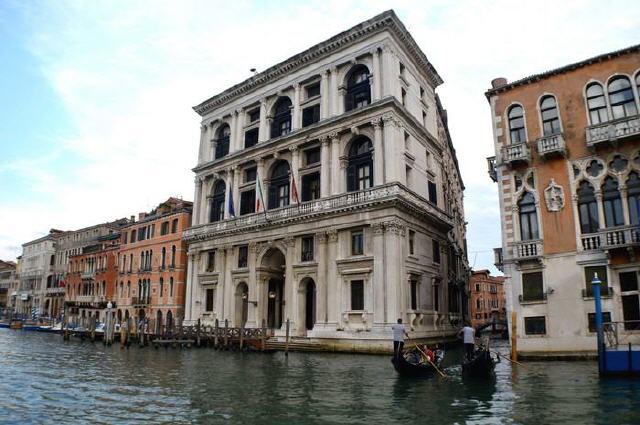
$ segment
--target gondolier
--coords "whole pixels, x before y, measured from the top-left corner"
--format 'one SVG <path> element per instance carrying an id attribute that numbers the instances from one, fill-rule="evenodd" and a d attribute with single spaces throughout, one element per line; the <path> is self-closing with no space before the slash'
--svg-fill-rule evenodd
<path id="1" fill-rule="evenodd" d="M 400 317 L 397 321 L 397 324 L 392 325 L 393 338 L 394 346 L 394 358 L 398 358 L 402 353 L 404 345 L 404 337 L 409 337 L 406 331 L 405 327 L 402 323 L 402 319 Z"/>
<path id="2" fill-rule="evenodd" d="M 471 360 L 473 356 L 475 345 L 475 330 L 470 326 L 468 322 L 466 322 L 464 327 L 459 331 L 458 336 L 462 336 L 464 345 L 465 355 L 467 360 Z"/>

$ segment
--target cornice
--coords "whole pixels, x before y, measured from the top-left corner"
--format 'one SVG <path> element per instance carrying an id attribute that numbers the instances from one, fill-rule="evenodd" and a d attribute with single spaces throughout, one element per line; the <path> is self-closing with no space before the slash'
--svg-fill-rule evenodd
<path id="1" fill-rule="evenodd" d="M 393 10 L 388 10 L 341 33 L 281 62 L 254 76 L 241 82 L 193 107 L 193 110 L 202 116 L 219 106 L 268 83 L 280 77 L 288 74 L 311 62 L 330 55 L 365 38 L 369 37 L 387 29 L 401 42 L 421 69 L 426 70 L 429 81 L 435 87 L 443 83 L 442 79 Z"/>

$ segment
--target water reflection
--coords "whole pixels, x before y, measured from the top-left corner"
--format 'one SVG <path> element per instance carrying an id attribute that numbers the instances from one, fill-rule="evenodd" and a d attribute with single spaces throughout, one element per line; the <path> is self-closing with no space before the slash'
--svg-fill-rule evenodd
<path id="1" fill-rule="evenodd" d="M 445 368 L 448 379 L 408 379 L 397 376 L 387 357 L 350 355 L 292 353 L 288 358 L 281 354 L 270 355 L 217 352 L 205 349 L 177 350 L 107 347 L 74 341 L 63 343 L 61 337 L 0 329 L 0 423 L 152 423 L 297 424 L 378 424 L 422 423 L 495 424 L 589 423 L 640 424 L 639 398 L 640 384 L 632 380 L 599 380 L 594 362 L 528 363 L 514 372 L 506 360 L 496 365 L 496 380 L 490 383 L 463 380 L 457 363 L 460 353 L 454 349 L 447 353 Z"/>

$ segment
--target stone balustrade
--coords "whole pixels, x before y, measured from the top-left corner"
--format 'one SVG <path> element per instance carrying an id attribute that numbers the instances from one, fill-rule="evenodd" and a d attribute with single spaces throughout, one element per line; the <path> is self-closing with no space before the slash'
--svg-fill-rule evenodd
<path id="1" fill-rule="evenodd" d="M 631 117 L 627 117 L 613 121 L 586 127 L 586 142 L 588 147 L 592 147 L 603 142 L 609 142 L 640 134 L 640 116 L 635 116 Z"/>
<path id="2" fill-rule="evenodd" d="M 502 159 L 502 163 L 509 165 L 521 162 L 528 163 L 531 161 L 531 154 L 528 146 L 526 142 L 521 142 L 519 143 L 511 144 L 502 147 L 501 153 Z"/>
<path id="3" fill-rule="evenodd" d="M 629 246 L 640 245 L 640 226 L 636 225 L 625 226 L 608 229 L 604 229 L 596 233 L 584 234 L 581 236 L 582 248 L 584 250 L 595 250 L 602 249 L 604 250 Z"/>
<path id="4" fill-rule="evenodd" d="M 540 238 L 536 240 L 532 240 L 515 242 L 513 245 L 514 250 L 513 251 L 514 259 L 517 260 L 535 259 L 542 256 L 543 252 L 543 242 Z"/>
<path id="5" fill-rule="evenodd" d="M 537 139 L 537 143 L 538 153 L 541 156 L 550 156 L 558 154 L 561 155 L 566 155 L 566 144 L 562 134 L 555 134 L 553 135 L 545 136 Z"/>

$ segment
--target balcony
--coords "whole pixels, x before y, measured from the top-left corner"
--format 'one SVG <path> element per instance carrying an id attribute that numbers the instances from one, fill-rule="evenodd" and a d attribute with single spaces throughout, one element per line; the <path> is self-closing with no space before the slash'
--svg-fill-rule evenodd
<path id="1" fill-rule="evenodd" d="M 518 299 L 521 304 L 532 303 L 541 303 L 546 302 L 548 297 L 546 292 L 543 292 L 543 293 L 531 296 L 524 297 L 521 293 L 518 297 Z"/>
<path id="2" fill-rule="evenodd" d="M 516 165 L 521 163 L 526 164 L 531 163 L 531 154 L 526 142 L 522 142 L 503 146 L 501 151 L 502 155 L 502 163 L 511 166 Z"/>
<path id="3" fill-rule="evenodd" d="M 515 261 L 538 260 L 542 257 L 543 251 L 543 241 L 539 239 L 537 240 L 533 240 L 516 242 L 513 244 L 514 254 L 513 253 Z"/>
<path id="4" fill-rule="evenodd" d="M 500 246 L 500 248 L 495 248 L 493 249 L 494 253 L 494 264 L 496 268 L 502 272 L 504 272 L 503 268 L 504 266 L 503 250 Z"/>
<path id="5" fill-rule="evenodd" d="M 497 182 L 497 173 L 496 158 L 497 157 L 493 156 L 487 158 L 488 173 L 493 182 Z"/>
<path id="6" fill-rule="evenodd" d="M 93 271 L 85 271 L 81 273 L 81 278 L 84 279 L 93 279 L 95 276 L 95 272 Z"/>
<path id="7" fill-rule="evenodd" d="M 628 117 L 596 125 L 590 126 L 586 128 L 586 139 L 587 147 L 595 147 L 597 144 L 605 142 L 611 142 L 630 137 L 640 135 L 640 116 Z"/>
<path id="8" fill-rule="evenodd" d="M 606 298 L 610 298 L 613 296 L 614 290 L 612 287 L 601 287 L 601 297 Z M 581 294 L 582 292 L 582 297 L 586 299 L 592 299 L 593 297 L 593 293 L 591 288 L 587 288 L 589 289 L 582 289 Z"/>
<path id="9" fill-rule="evenodd" d="M 186 230 L 183 234 L 183 238 L 188 241 L 206 240 L 215 237 L 237 233 L 242 233 L 255 229 L 312 220 L 323 216 L 342 212 L 346 212 L 374 206 L 391 205 L 411 210 L 424 215 L 426 219 L 438 222 L 442 227 L 451 228 L 453 224 L 451 217 L 419 195 L 396 183 L 391 183 L 359 191 L 351 192 L 284 207 L 247 215 L 222 221 L 194 226 Z"/>
<path id="10" fill-rule="evenodd" d="M 46 294 L 48 295 L 61 294 L 65 294 L 66 290 L 66 288 L 64 287 L 55 287 L 51 288 L 47 288 L 46 290 Z"/>
<path id="11" fill-rule="evenodd" d="M 553 135 L 545 136 L 537 139 L 537 143 L 538 153 L 541 157 L 551 157 L 555 155 L 566 156 L 566 145 L 562 134 L 555 134 Z"/>
<path id="12" fill-rule="evenodd" d="M 140 306 L 149 305 L 150 303 L 150 296 L 148 297 L 142 297 L 140 298 L 136 297 L 132 297 L 132 299 L 131 304 L 134 306 Z"/>
<path id="13" fill-rule="evenodd" d="M 581 236 L 582 248 L 585 251 L 602 249 L 603 250 L 607 250 L 619 248 L 631 247 L 640 245 L 640 226 L 635 225 L 631 226 L 626 226 L 609 229 L 604 229 L 596 233 L 584 234 Z"/>

